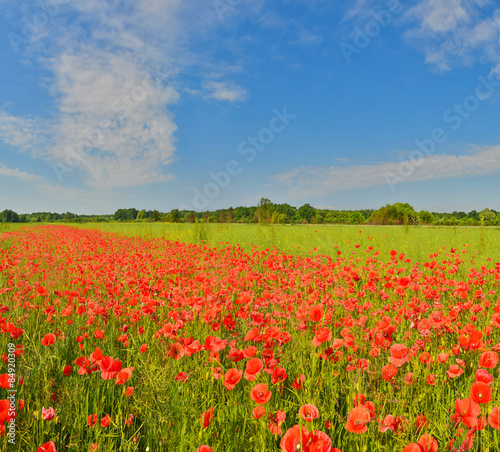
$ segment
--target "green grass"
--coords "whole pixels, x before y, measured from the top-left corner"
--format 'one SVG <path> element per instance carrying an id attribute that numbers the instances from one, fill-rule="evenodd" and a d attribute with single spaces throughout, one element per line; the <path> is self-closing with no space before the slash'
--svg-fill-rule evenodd
<path id="1" fill-rule="evenodd" d="M 478 227 L 426 227 L 356 226 L 314 225 L 302 226 L 247 224 L 221 224 L 127 223 L 96 223 L 77 226 L 140 237 L 163 237 L 169 240 L 198 244 L 207 243 L 212 246 L 239 245 L 247 250 L 255 246 L 262 248 L 275 248 L 294 255 L 323 254 L 335 256 L 339 250 L 346 258 L 346 253 L 356 252 L 360 257 L 370 245 L 377 251 L 395 250 L 399 253 L 403 253 L 413 261 L 422 262 L 428 260 L 430 255 L 439 251 L 444 247 L 448 249 L 455 248 L 459 254 L 465 247 L 469 251 L 473 251 L 478 263 L 483 264 L 488 257 L 494 261 L 500 261 L 500 228 L 490 227 L 482 229 Z M 360 248 L 354 248 L 358 243 Z"/>

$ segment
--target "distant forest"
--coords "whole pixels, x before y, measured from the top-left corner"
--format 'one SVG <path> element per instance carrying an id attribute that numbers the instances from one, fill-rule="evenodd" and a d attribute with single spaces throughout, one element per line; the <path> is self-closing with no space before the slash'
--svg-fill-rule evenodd
<path id="1" fill-rule="evenodd" d="M 266 198 L 262 198 L 257 206 L 222 209 L 213 211 L 199 212 L 174 209 L 168 212 L 162 212 L 155 210 L 119 209 L 114 214 L 104 215 L 81 215 L 68 212 L 62 214 L 49 212 L 39 212 L 28 214 L 19 214 L 11 210 L 5 210 L 0 213 L 0 223 L 73 223 L 96 222 L 161 222 L 184 223 L 260 223 L 283 224 L 337 224 L 408 225 L 479 226 L 500 226 L 500 213 L 492 209 L 487 208 L 481 211 L 444 213 L 423 211 L 417 212 L 409 203 L 396 203 L 392 205 L 387 205 L 377 210 L 372 209 L 354 210 L 334 210 L 314 208 L 309 203 L 297 208 L 288 204 L 275 204 Z"/>

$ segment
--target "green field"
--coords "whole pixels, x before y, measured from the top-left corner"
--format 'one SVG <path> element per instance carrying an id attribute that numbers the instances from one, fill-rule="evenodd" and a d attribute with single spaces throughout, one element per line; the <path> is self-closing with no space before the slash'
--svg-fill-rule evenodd
<path id="1" fill-rule="evenodd" d="M 465 248 L 475 258 L 478 264 L 484 264 L 487 259 L 500 262 L 500 227 L 416 227 L 390 226 L 300 225 L 235 224 L 173 223 L 129 223 L 111 222 L 104 223 L 66 224 L 72 227 L 98 229 L 104 231 L 139 237 L 163 237 L 168 240 L 197 244 L 207 243 L 211 246 L 239 245 L 245 249 L 275 247 L 281 251 L 296 255 L 324 254 L 334 256 L 340 251 L 343 255 L 354 252 L 360 255 L 370 246 L 381 252 L 393 250 L 406 255 L 414 261 L 421 262 L 428 260 L 430 255 L 444 249 L 454 248 L 459 252 Z M 30 225 L 0 224 L 0 232 L 19 229 Z"/>
<path id="2" fill-rule="evenodd" d="M 476 258 L 478 263 L 484 263 L 487 258 L 500 262 L 500 228 L 446 227 L 360 226 L 315 225 L 303 226 L 249 224 L 225 224 L 137 223 L 97 223 L 81 225 L 77 227 L 100 229 L 104 231 L 120 233 L 130 236 L 141 236 L 164 237 L 169 240 L 198 244 L 207 243 L 212 246 L 231 245 L 239 245 L 247 250 L 255 246 L 262 248 L 270 248 L 274 246 L 281 251 L 296 255 L 323 254 L 334 256 L 339 250 L 343 254 L 355 252 L 360 255 L 370 246 L 379 251 L 395 250 L 406 255 L 414 261 L 423 262 L 429 259 L 430 254 L 440 251 L 443 247 L 447 249 L 455 248 L 458 252 L 465 248 Z"/>

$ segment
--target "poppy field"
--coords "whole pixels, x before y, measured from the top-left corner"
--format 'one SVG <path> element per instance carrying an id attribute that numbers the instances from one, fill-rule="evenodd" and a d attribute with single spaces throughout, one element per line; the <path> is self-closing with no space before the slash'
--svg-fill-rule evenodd
<path id="1" fill-rule="evenodd" d="M 478 230 L 457 235 L 455 230 L 420 231 L 418 253 L 411 235 L 400 235 L 403 228 L 349 230 L 349 239 L 335 245 L 335 229 L 319 233 L 326 239 L 331 233 L 328 252 L 293 239 L 276 238 L 277 247 L 245 243 L 246 227 L 237 226 L 240 237 L 223 244 L 189 243 L 171 235 L 141 237 L 106 231 L 65 226 L 37 226 L 5 231 L 0 236 L 0 450 L 31 452 L 77 451 L 284 452 L 418 451 L 500 451 L 500 398 L 498 393 L 500 340 L 500 259 L 498 230 L 481 231 L 480 240 L 469 240 Z"/>

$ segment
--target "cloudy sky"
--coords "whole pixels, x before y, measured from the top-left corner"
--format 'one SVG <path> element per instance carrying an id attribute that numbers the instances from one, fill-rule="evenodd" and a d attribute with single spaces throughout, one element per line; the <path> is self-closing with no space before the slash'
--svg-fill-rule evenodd
<path id="1" fill-rule="evenodd" d="M 255 205 L 261 197 L 298 206 L 305 204 L 342 209 L 373 208 L 399 201 L 432 211 L 500 209 L 498 192 L 500 177 L 500 8 L 495 0 L 422 0 L 407 2 L 368 0 L 47 0 L 38 2 L 0 1 L 0 211 L 8 207 L 18 212 L 47 211 L 86 213 L 113 213 L 116 209 L 132 207 L 168 211 L 174 208 L 205 210 L 242 205 Z"/>

